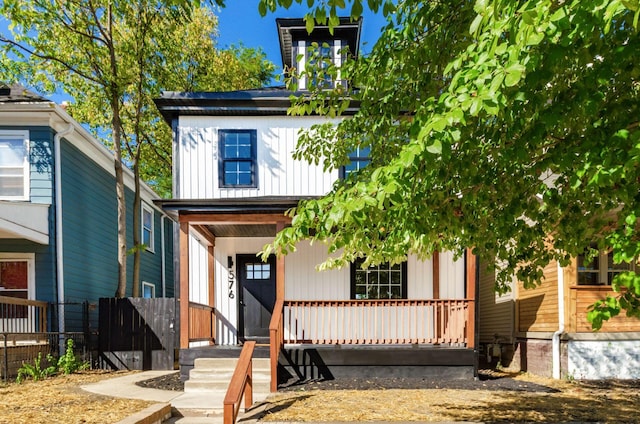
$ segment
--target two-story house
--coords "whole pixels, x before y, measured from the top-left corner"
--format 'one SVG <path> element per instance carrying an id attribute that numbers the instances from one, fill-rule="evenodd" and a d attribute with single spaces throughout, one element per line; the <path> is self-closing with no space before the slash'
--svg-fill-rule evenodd
<path id="1" fill-rule="evenodd" d="M 14 84 L 0 86 L 0 333 L 35 332 L 72 332 L 98 328 L 98 298 L 113 297 L 117 286 L 117 209 L 113 155 L 59 105 Z M 146 184 L 142 184 L 141 239 L 146 244 L 141 258 L 140 293 L 147 297 L 173 296 L 173 222 L 151 201 L 158 197 Z M 128 244 L 132 245 L 134 176 L 127 168 L 124 174 L 126 188 Z M 128 272 L 131 279 L 133 256 L 128 257 Z"/>
<path id="2" fill-rule="evenodd" d="M 366 157 L 342 170 L 323 171 L 322 167 L 292 158 L 300 130 L 329 119 L 321 116 L 288 116 L 291 92 L 281 87 L 227 92 L 167 92 L 154 101 L 174 134 L 174 199 L 158 202 L 181 226 L 177 235 L 180 361 L 184 376 L 197 356 L 214 356 L 232 349 L 215 349 L 225 345 L 237 346 L 247 339 L 271 344 L 272 390 L 275 390 L 277 365 L 299 376 L 307 375 L 299 369 L 310 364 L 326 376 L 353 375 L 366 369 L 367 375 L 425 376 L 447 374 L 454 378 L 473 378 L 476 372 L 475 335 L 475 302 L 476 278 L 475 257 L 469 253 L 456 260 L 451 252 L 441 252 L 424 261 L 411 254 L 402 265 L 383 264 L 363 270 L 358 262 L 349 268 L 320 272 L 315 267 L 328 257 L 325 246 L 300 242 L 295 252 L 263 261 L 255 255 L 291 222 L 285 213 L 302 199 L 323 196 L 344 173 L 366 164 Z M 324 55 L 339 64 L 346 49 L 357 56 L 361 22 L 344 19 L 331 35 L 327 27 L 318 26 L 308 35 L 303 19 L 277 19 L 284 68 L 303 68 L 310 48 L 316 42 Z M 334 119 L 335 124 L 358 111 L 354 101 L 342 117 Z M 302 93 L 313 82 L 302 78 L 297 83 Z"/>

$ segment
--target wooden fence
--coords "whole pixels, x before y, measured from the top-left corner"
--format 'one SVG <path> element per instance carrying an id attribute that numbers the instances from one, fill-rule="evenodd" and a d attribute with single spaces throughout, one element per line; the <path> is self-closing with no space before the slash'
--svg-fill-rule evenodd
<path id="1" fill-rule="evenodd" d="M 99 302 L 99 354 L 105 365 L 115 369 L 158 370 L 163 369 L 170 370 L 174 369 L 175 350 L 176 346 L 175 303 L 175 298 L 101 298 Z"/>

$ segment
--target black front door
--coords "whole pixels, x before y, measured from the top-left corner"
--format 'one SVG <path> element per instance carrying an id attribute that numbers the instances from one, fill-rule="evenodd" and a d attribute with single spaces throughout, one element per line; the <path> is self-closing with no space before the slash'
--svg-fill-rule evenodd
<path id="1" fill-rule="evenodd" d="M 275 256 L 271 255 L 266 263 L 262 262 L 256 255 L 237 255 L 236 260 L 239 285 L 239 335 L 241 340 L 255 340 L 259 342 L 268 342 L 269 334 L 269 325 L 276 298 L 276 287 Z"/>

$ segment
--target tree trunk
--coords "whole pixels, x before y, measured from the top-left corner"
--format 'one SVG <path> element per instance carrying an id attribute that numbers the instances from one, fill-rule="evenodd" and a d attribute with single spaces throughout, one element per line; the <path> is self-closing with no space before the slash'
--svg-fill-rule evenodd
<path id="1" fill-rule="evenodd" d="M 119 106 L 117 94 L 113 92 L 112 97 L 112 108 L 113 114 L 112 123 L 113 127 L 114 159 L 117 206 L 117 236 L 118 280 L 118 284 L 115 296 L 121 298 L 126 296 L 127 277 L 126 266 L 127 257 L 126 238 L 126 203 L 121 150 L 121 136 Z"/>

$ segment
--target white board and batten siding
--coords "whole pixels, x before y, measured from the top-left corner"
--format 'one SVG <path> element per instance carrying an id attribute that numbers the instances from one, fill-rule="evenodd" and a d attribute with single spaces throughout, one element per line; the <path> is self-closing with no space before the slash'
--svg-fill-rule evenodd
<path id="1" fill-rule="evenodd" d="M 177 199 L 210 199 L 273 196 L 319 196 L 328 192 L 338 177 L 338 171 L 323 172 L 322 163 L 316 166 L 305 161 L 294 160 L 293 156 L 300 128 L 308 128 L 320 122 L 318 117 L 250 117 L 234 117 L 184 116 L 179 119 L 178 140 L 176 148 L 178 164 Z M 218 131 L 234 129 L 256 130 L 257 152 L 257 188 L 219 188 L 218 159 Z"/>

